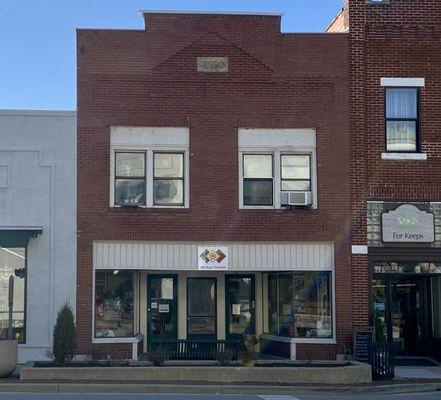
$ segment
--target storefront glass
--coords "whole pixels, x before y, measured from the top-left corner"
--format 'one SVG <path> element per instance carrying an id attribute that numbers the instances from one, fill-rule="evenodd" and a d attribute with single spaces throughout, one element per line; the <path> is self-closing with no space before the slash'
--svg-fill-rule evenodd
<path id="1" fill-rule="evenodd" d="M 133 272 L 127 271 L 109 270 L 111 271 L 96 271 L 95 282 L 95 337 L 99 338 L 106 337 L 130 337 L 134 335 L 134 318 L 133 301 L 134 283 Z"/>
<path id="2" fill-rule="evenodd" d="M 216 336 L 216 278 L 189 278 L 187 282 L 187 304 L 188 322 L 187 329 L 189 335 L 205 335 Z"/>
<path id="3" fill-rule="evenodd" d="M 332 320 L 331 289 L 332 282 L 331 272 L 301 272 L 268 274 L 268 313 L 270 333 L 274 335 L 302 338 L 332 338 L 333 334 Z"/>
<path id="4" fill-rule="evenodd" d="M 5 338 L 8 333 L 8 310 L 9 312 L 8 298 L 9 276 L 14 275 L 14 295 L 13 299 L 12 334 L 17 340 L 23 342 L 25 341 L 25 315 L 26 293 L 26 248 L 4 248 L 0 247 L 0 339 Z"/>
<path id="5" fill-rule="evenodd" d="M 441 276 L 432 278 L 432 293 L 433 315 L 433 336 L 438 339 L 441 339 Z"/>

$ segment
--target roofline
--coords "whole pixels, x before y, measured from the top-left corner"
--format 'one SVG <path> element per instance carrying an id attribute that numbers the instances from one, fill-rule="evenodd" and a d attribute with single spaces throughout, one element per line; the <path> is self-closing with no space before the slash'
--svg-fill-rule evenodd
<path id="1" fill-rule="evenodd" d="M 142 16 L 146 14 L 194 14 L 199 15 L 197 14 L 204 15 L 234 15 L 238 16 L 242 15 L 249 16 L 276 16 L 281 17 L 285 14 L 283 13 L 257 12 L 236 12 L 214 11 L 188 11 L 166 10 L 140 10 L 139 13 Z"/>
<path id="2" fill-rule="evenodd" d="M 77 112 L 72 110 L 34 110 L 12 109 L 0 109 L 0 116 L 48 116 L 71 117 L 76 117 Z"/>

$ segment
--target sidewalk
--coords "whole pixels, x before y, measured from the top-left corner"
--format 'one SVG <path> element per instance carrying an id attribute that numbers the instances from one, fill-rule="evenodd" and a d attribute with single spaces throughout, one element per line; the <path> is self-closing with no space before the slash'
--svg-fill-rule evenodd
<path id="1" fill-rule="evenodd" d="M 338 393 L 345 394 L 390 394 L 441 391 L 441 379 L 436 381 L 401 379 L 362 385 L 325 385 L 321 386 L 307 385 L 286 385 L 272 386 L 241 383 L 242 384 L 226 384 L 222 385 L 214 383 L 210 384 L 194 382 L 183 383 L 179 382 L 157 382 L 146 384 L 142 382 L 101 382 L 97 383 L 81 382 L 56 382 L 52 383 L 42 382 L 27 382 L 18 380 L 14 378 L 0 379 L 0 392 L 23 392 L 46 393 L 175 393 L 208 394 L 257 394 L 280 395 L 297 395 Z"/>

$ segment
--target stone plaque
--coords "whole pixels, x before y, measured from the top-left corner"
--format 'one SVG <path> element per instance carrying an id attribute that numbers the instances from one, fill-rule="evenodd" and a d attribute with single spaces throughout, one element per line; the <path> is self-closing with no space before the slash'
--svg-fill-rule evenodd
<path id="1" fill-rule="evenodd" d="M 197 72 L 228 72 L 228 57 L 197 57 Z"/>
<path id="2" fill-rule="evenodd" d="M 400 206 L 395 210 L 382 214 L 382 238 L 383 242 L 400 243 L 430 243 L 434 242 L 434 218 L 433 214 L 428 212 L 419 210 L 417 207 L 411 204 L 405 204 Z"/>

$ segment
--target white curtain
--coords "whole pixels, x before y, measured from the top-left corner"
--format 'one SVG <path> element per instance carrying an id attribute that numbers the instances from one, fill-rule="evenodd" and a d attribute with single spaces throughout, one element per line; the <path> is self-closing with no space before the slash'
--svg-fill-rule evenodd
<path id="1" fill-rule="evenodd" d="M 412 89 L 400 88 L 398 89 L 387 89 L 386 94 L 386 117 L 389 118 L 414 119 L 417 118 L 417 89 Z"/>

